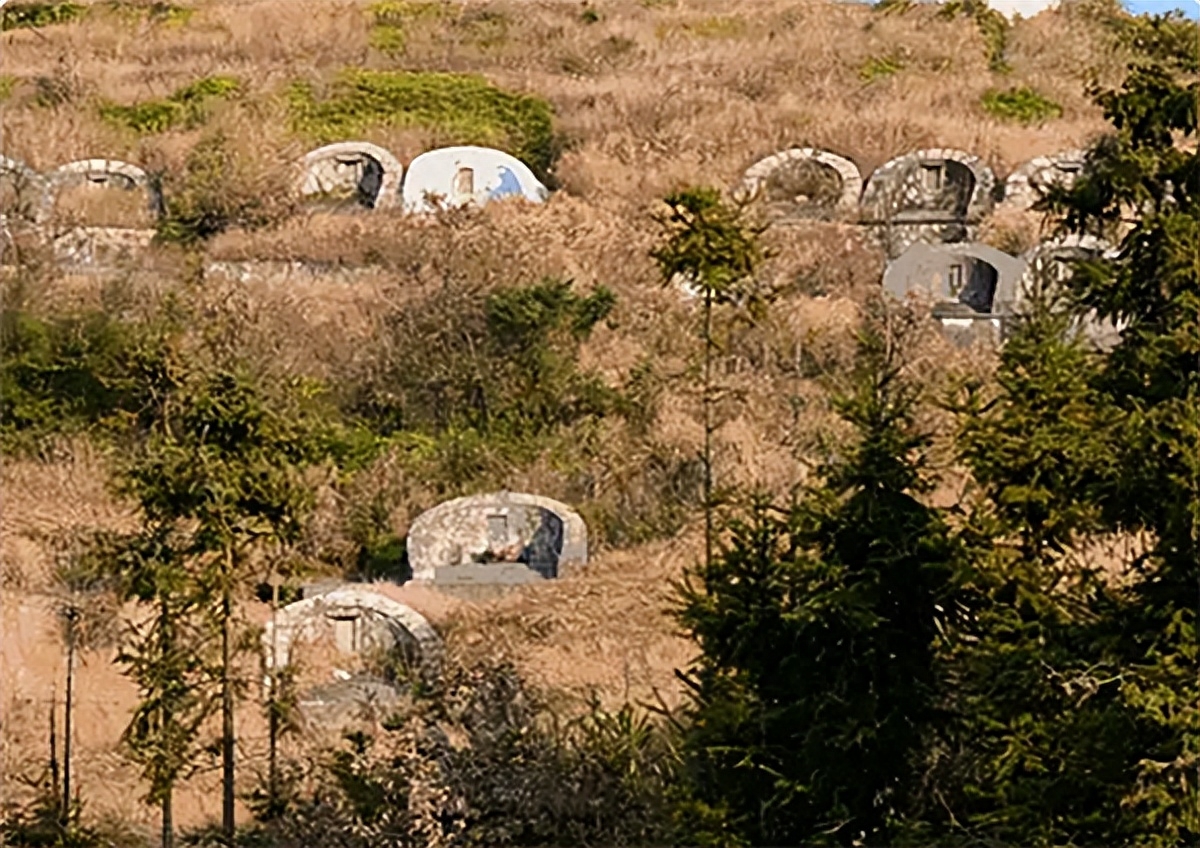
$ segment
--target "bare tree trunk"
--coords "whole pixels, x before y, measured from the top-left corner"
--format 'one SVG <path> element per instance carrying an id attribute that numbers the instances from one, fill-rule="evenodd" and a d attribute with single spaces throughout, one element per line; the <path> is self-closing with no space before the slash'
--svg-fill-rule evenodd
<path id="1" fill-rule="evenodd" d="M 72 609 L 67 612 L 67 657 L 63 757 L 63 790 L 61 819 L 64 824 L 69 820 L 71 800 L 71 757 L 72 723 L 73 668 L 75 648 L 75 620 L 78 614 Z"/>
<path id="2" fill-rule="evenodd" d="M 222 695 L 222 785 L 223 796 L 222 811 L 222 831 L 227 845 L 233 846 L 235 835 L 234 790 L 235 769 L 234 758 L 235 735 L 234 724 L 234 702 L 231 675 L 232 649 L 232 600 L 231 596 L 232 562 L 233 550 L 227 550 L 225 556 L 221 604 L 222 658 L 221 685 Z"/>
<path id="3" fill-rule="evenodd" d="M 712 348 L 712 305 L 713 297 L 711 288 L 706 287 L 705 294 L 704 321 L 704 339 L 705 343 L 704 362 L 703 412 L 704 424 L 704 501 L 705 523 L 705 568 L 711 568 L 713 540 L 713 517 L 712 490 L 713 486 L 712 457 L 711 370 Z"/>
<path id="4" fill-rule="evenodd" d="M 57 726 L 56 719 L 57 705 L 56 686 L 52 692 L 49 734 L 49 750 L 50 758 L 49 765 L 53 790 L 60 810 L 63 805 L 59 794 L 61 790 L 59 761 L 57 754 Z"/>
<path id="5" fill-rule="evenodd" d="M 173 834 L 173 796 L 172 789 L 168 787 L 163 796 L 161 802 L 161 838 L 162 848 L 173 848 L 174 843 Z"/>
<path id="6" fill-rule="evenodd" d="M 272 816 L 277 812 L 279 799 L 277 751 L 277 744 L 279 728 L 277 698 L 277 615 L 279 587 L 272 573 L 272 640 L 270 664 L 268 718 L 269 728 L 269 766 L 268 775 L 270 808 Z"/>

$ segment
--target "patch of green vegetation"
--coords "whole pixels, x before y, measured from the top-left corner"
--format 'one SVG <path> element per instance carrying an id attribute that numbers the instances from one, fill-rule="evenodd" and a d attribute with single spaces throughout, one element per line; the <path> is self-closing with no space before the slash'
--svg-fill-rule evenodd
<path id="1" fill-rule="evenodd" d="M 859 76 L 864 82 L 869 83 L 879 79 L 891 76 L 903 69 L 904 65 L 902 60 L 894 56 L 885 56 L 881 57 L 871 57 L 859 68 Z"/>
<path id="2" fill-rule="evenodd" d="M 486 145 L 503 149 L 526 162 L 541 177 L 547 175 L 557 153 L 550 105 L 542 98 L 509 92 L 492 86 L 481 76 L 433 72 L 377 71 L 347 68 L 321 97 L 310 83 L 295 82 L 288 91 L 294 129 L 318 142 L 327 142 L 363 135 L 370 128 L 380 126 L 421 127 L 435 132 L 445 143 Z"/>
<path id="3" fill-rule="evenodd" d="M 100 106 L 100 116 L 111 123 L 133 130 L 140 134 L 154 134 L 180 126 L 189 127 L 199 126 L 207 119 L 209 106 L 213 100 L 228 98 L 240 90 L 242 84 L 236 78 L 224 76 L 214 76 L 202 78 L 173 92 L 168 98 L 143 102 L 131 105 L 105 103 Z"/>
<path id="4" fill-rule="evenodd" d="M 484 49 L 495 48 L 508 42 L 508 32 L 511 22 L 508 15 L 496 10 L 484 8 L 464 11 L 457 24 L 467 35 L 475 46 Z"/>
<path id="5" fill-rule="evenodd" d="M 949 0 L 938 11 L 939 18 L 950 19 L 960 16 L 971 18 L 975 23 L 984 41 L 990 69 L 999 73 L 1008 73 L 1011 69 L 1005 58 L 1010 25 L 1003 15 L 988 7 L 987 0 Z"/>
<path id="6" fill-rule="evenodd" d="M 189 22 L 195 13 L 195 9 L 160 0 L 149 3 L 128 2 L 130 0 L 110 0 L 101 7 L 114 14 L 133 20 L 145 19 L 151 22 L 173 26 L 182 26 Z"/>
<path id="7" fill-rule="evenodd" d="M 146 424 L 146 417 L 154 410 L 156 393 L 168 376 L 162 367 L 166 353 L 167 325 L 126 323 L 99 311 L 40 318 L 17 305 L 0 311 L 0 449 L 8 452 L 33 450 L 50 435 L 88 431 L 114 436 Z"/>
<path id="8" fill-rule="evenodd" d="M 913 8 L 914 4 L 913 0 L 879 0 L 873 7 L 875 11 L 885 14 L 902 14 L 907 12 Z"/>
<path id="9" fill-rule="evenodd" d="M 1200 23 L 1188 20 L 1179 11 L 1151 16 L 1114 15 L 1106 20 L 1107 25 L 1115 32 L 1119 42 L 1129 51 L 1147 58 L 1154 62 L 1191 74 L 1200 73 Z"/>
<path id="10" fill-rule="evenodd" d="M 591 24 L 598 23 L 601 19 L 600 13 L 595 9 L 589 6 L 586 6 L 580 14 L 580 21 L 585 24 Z"/>
<path id="11" fill-rule="evenodd" d="M 11 97 L 16 86 L 19 81 L 18 77 L 8 74 L 0 74 L 0 102 L 6 101 Z"/>
<path id="12" fill-rule="evenodd" d="M 989 90 L 982 97 L 983 108 L 990 114 L 1003 120 L 1013 120 L 1027 124 L 1044 122 L 1062 115 L 1062 106 L 1028 87 L 1023 86 L 1002 90 Z"/>
<path id="13" fill-rule="evenodd" d="M 24 28 L 35 28 L 68 23 L 81 17 L 86 11 L 86 7 L 72 2 L 18 2 L 6 4 L 0 11 L 0 30 L 6 31 Z"/>
<path id="14" fill-rule="evenodd" d="M 407 28 L 413 22 L 441 19 L 450 9 L 445 2 L 414 2 L 410 0 L 380 0 L 368 8 L 372 21 L 369 37 L 371 46 L 389 55 L 403 52 L 407 42 Z"/>

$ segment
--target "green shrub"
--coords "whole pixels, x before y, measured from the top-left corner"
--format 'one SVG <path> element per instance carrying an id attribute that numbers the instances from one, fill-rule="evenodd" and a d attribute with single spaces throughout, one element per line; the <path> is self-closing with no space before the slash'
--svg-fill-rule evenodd
<path id="1" fill-rule="evenodd" d="M 286 216 L 291 210 L 289 197 L 280 185 L 263 183 L 257 174 L 250 173 L 229 148 L 223 135 L 216 133 L 205 138 L 192 149 L 181 172 L 168 174 L 164 180 L 165 212 L 158 225 L 158 237 L 164 241 L 191 245 L 232 228 L 256 229 L 266 226 Z"/>
<path id="2" fill-rule="evenodd" d="M 0 12 L 0 28 L 4 31 L 23 28 L 38 28 L 52 25 L 69 23 L 81 17 L 86 11 L 86 7 L 72 2 L 45 3 L 41 2 L 20 2 L 6 4 Z"/>
<path id="3" fill-rule="evenodd" d="M 434 20 L 444 16 L 450 8 L 444 2 L 411 2 L 411 0 L 380 0 L 368 8 L 372 21 L 369 38 L 372 47 L 390 55 L 403 52 L 407 39 L 407 28 L 412 22 Z"/>
<path id="4" fill-rule="evenodd" d="M 145 20 L 152 23 L 179 26 L 186 24 L 195 13 L 194 9 L 159 0 L 150 3 L 127 0 L 110 0 L 102 4 L 98 4 L 98 8 L 125 19 L 133 21 Z"/>
<path id="5" fill-rule="evenodd" d="M 1192 74 L 1200 72 L 1200 23 L 1186 19 L 1180 12 L 1172 12 L 1153 16 L 1118 14 L 1107 20 L 1109 27 L 1115 31 L 1118 41 L 1129 51 L 1158 63 Z"/>
<path id="6" fill-rule="evenodd" d="M 131 105 L 104 103 L 99 107 L 102 118 L 112 123 L 132 130 L 140 134 L 155 134 L 177 127 L 193 128 L 203 123 L 208 118 L 208 108 L 213 100 L 228 98 L 240 90 L 241 84 L 236 78 L 224 76 L 202 78 L 178 89 L 165 99 L 146 101 Z"/>
<path id="7" fill-rule="evenodd" d="M 0 312 L 0 446 L 6 451 L 33 449 L 47 436 L 89 430 L 110 435 L 128 432 L 130 426 L 147 426 L 161 388 L 170 380 L 166 368 L 166 325 L 140 324 L 115 319 L 100 310 L 42 319 L 16 306 Z"/>
<path id="8" fill-rule="evenodd" d="M 546 178 L 557 152 L 550 105 L 542 99 L 497 89 L 480 76 L 463 74 L 345 69 L 323 96 L 319 96 L 310 83 L 295 82 L 288 93 L 295 130 L 321 143 L 361 136 L 374 126 L 420 127 L 433 131 L 443 143 L 487 145 L 503 149 L 526 162 L 540 177 Z"/>
<path id="9" fill-rule="evenodd" d="M 859 77 L 865 82 L 869 83 L 881 78 L 891 76 L 903 69 L 904 65 L 901 59 L 891 56 L 871 57 L 863 64 L 859 71 Z"/>
<path id="10" fill-rule="evenodd" d="M 10 98 L 19 80 L 16 76 L 8 74 L 2 74 L 0 77 L 0 103 Z"/>
<path id="11" fill-rule="evenodd" d="M 1028 87 L 1017 87 L 1006 90 L 989 90 L 982 97 L 983 108 L 990 114 L 1003 120 L 1014 120 L 1025 124 L 1038 123 L 1062 116 L 1062 106 Z"/>
<path id="12" fill-rule="evenodd" d="M 938 11 L 938 15 L 948 20 L 960 15 L 971 18 L 975 23 L 984 41 L 991 70 L 1005 74 L 1011 69 L 1005 58 L 1009 30 L 1010 26 L 1006 18 L 998 12 L 989 8 L 986 0 L 949 0 Z"/>

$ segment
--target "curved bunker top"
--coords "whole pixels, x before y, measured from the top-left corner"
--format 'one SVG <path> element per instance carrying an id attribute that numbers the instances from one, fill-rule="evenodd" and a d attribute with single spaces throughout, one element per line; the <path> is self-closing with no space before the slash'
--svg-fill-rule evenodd
<path id="1" fill-rule="evenodd" d="M 48 177 L 51 196 L 50 203 L 56 214 L 80 216 L 85 225 L 124 228 L 152 228 L 162 209 L 162 197 L 144 169 L 130 163 L 118 160 L 94 158 L 70 162 L 55 169 Z"/>
<path id="2" fill-rule="evenodd" d="M 766 205 L 769 216 L 779 221 L 832 218 L 850 215 L 857 207 L 863 184 L 858 167 L 848 159 L 826 151 L 809 148 L 796 148 L 782 151 L 760 160 L 746 171 L 741 190 L 751 196 L 758 194 Z"/>
<path id="3" fill-rule="evenodd" d="M 425 512 L 412 525 L 407 536 L 407 550 L 414 581 L 450 586 L 466 584 L 515 585 L 557 577 L 562 566 L 587 563 L 587 530 L 582 518 L 566 504 L 545 497 L 513 492 L 499 492 L 464 497 L 445 502 Z"/>
<path id="4" fill-rule="evenodd" d="M 864 221 L 880 223 L 913 224 L 976 223 L 990 212 L 994 201 L 995 179 L 993 172 L 977 156 L 954 149 L 927 149 L 897 157 L 876 169 L 869 179 L 863 194 L 862 207 Z"/>
<path id="5" fill-rule="evenodd" d="M 418 156 L 409 165 L 403 188 L 404 207 L 411 212 L 431 212 L 443 206 L 456 207 L 467 205 L 481 206 L 491 201 L 509 197 L 522 197 L 528 201 L 540 203 L 548 197 L 548 190 L 536 177 L 528 166 L 510 154 L 495 149 L 471 146 L 459 146 L 432 150 Z"/>
<path id="6" fill-rule="evenodd" d="M 935 318 L 989 318 L 994 315 L 1010 313 L 1017 298 L 1017 290 L 1026 265 L 1024 261 L 984 244 L 966 242 L 944 245 L 913 244 L 898 258 L 889 263 L 884 274 L 884 289 L 897 300 L 918 293 L 933 301 Z"/>
<path id="7" fill-rule="evenodd" d="M 276 612 L 275 623 L 268 622 L 262 637 L 263 653 L 267 669 L 285 667 L 291 662 L 294 649 L 298 642 L 330 641 L 339 653 L 352 656 L 376 650 L 400 649 L 409 663 L 428 671 L 435 671 L 441 659 L 442 640 L 424 617 L 409 607 L 368 588 L 349 585 L 287 605 Z"/>
<path id="8" fill-rule="evenodd" d="M 303 173 L 298 191 L 304 198 L 316 197 L 351 203 L 367 209 L 388 209 L 399 205 L 403 168 L 399 161 L 386 149 L 364 141 L 347 141 L 326 145 L 306 154 L 303 160 Z"/>

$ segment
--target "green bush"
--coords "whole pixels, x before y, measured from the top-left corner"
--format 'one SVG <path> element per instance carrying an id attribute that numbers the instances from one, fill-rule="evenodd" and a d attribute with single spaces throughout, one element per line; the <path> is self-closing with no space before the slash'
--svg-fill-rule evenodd
<path id="1" fill-rule="evenodd" d="M 110 0 L 103 5 L 110 12 L 133 19 L 144 19 L 154 23 L 160 23 L 170 25 L 182 25 L 187 23 L 195 13 L 194 9 L 159 0 L 149 3 L 126 2 L 128 0 Z"/>
<path id="2" fill-rule="evenodd" d="M 52 25 L 69 23 L 81 17 L 87 11 L 84 6 L 69 2 L 47 3 L 37 2 L 8 3 L 0 12 L 0 29 L 6 31 L 23 28 L 38 28 Z"/>
<path id="3" fill-rule="evenodd" d="M 4 74 L 0 76 L 0 102 L 4 101 L 10 98 L 19 80 L 16 76 L 8 74 Z"/>
<path id="4" fill-rule="evenodd" d="M 444 143 L 485 145 L 503 149 L 526 162 L 540 177 L 546 178 L 557 153 L 550 105 L 542 99 L 497 89 L 480 76 L 448 73 L 346 69 L 322 97 L 309 82 L 295 82 L 290 89 L 289 99 L 295 130 L 321 143 L 361 136 L 374 126 L 420 127 L 433 131 Z"/>
<path id="5" fill-rule="evenodd" d="M 148 424 L 161 388 L 168 382 L 166 326 L 122 322 L 100 311 L 43 318 L 15 306 L 0 312 L 0 445 L 6 452 L 33 449 L 47 436 L 90 430 L 115 436 Z"/>
<path id="6" fill-rule="evenodd" d="M 190 152 L 181 172 L 167 174 L 163 181 L 165 212 L 158 225 L 158 237 L 167 242 L 191 245 L 232 228 L 257 229 L 282 219 L 293 211 L 293 200 L 275 179 L 280 173 L 262 174 L 249 171 L 250 166 L 231 151 L 223 135 L 216 133 L 201 140 Z"/>
<path id="7" fill-rule="evenodd" d="M 903 69 L 904 65 L 900 59 L 890 56 L 870 57 L 862 66 L 859 71 L 859 77 L 865 82 L 869 83 L 881 78 L 891 76 Z"/>
<path id="8" fill-rule="evenodd" d="M 412 22 L 436 20 L 444 16 L 450 8 L 444 2 L 411 2 L 411 0 L 380 0 L 368 8 L 372 21 L 369 39 L 372 47 L 390 55 L 403 52 L 407 39 L 407 28 Z"/>
<path id="9" fill-rule="evenodd" d="M 128 128 L 140 134 L 154 134 L 180 126 L 193 128 L 205 122 L 208 116 L 208 108 L 213 100 L 229 98 L 240 90 L 242 84 L 236 78 L 225 76 L 214 76 L 202 78 L 178 89 L 165 99 L 146 101 L 131 105 L 104 103 L 99 107 L 102 118 L 114 124 Z"/>
<path id="10" fill-rule="evenodd" d="M 1150 16 L 1114 15 L 1107 23 L 1115 31 L 1119 42 L 1129 51 L 1170 67 L 1174 67 L 1181 71 L 1194 74 L 1200 71 L 1200 24 L 1186 19 L 1180 12 Z"/>
<path id="11" fill-rule="evenodd" d="M 1010 69 L 1005 56 L 1010 25 L 1005 17 L 998 12 L 989 8 L 986 0 L 949 0 L 939 10 L 938 15 L 946 19 L 951 19 L 959 15 L 971 18 L 975 23 L 985 43 L 990 69 L 1002 73 L 1007 73 Z"/>
<path id="12" fill-rule="evenodd" d="M 1005 90 L 990 90 L 982 96 L 982 107 L 990 114 L 1003 120 L 1013 120 L 1027 124 L 1044 122 L 1062 115 L 1062 106 L 1028 87 L 1018 87 Z"/>

